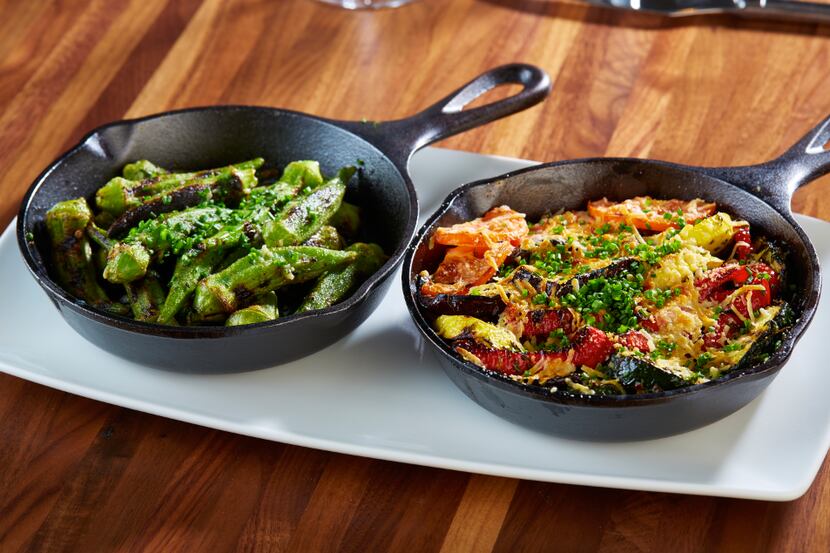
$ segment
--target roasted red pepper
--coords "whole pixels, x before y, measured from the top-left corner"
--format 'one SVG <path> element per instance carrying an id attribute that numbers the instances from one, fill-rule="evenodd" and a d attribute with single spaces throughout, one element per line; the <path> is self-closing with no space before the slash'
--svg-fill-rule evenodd
<path id="1" fill-rule="evenodd" d="M 618 342 L 625 347 L 631 350 L 637 350 L 646 353 L 651 351 L 648 338 L 644 333 L 636 330 L 630 330 L 618 337 Z"/>
<path id="2" fill-rule="evenodd" d="M 696 281 L 695 285 L 699 291 L 702 300 L 720 302 L 727 298 L 732 292 L 742 286 L 748 284 L 759 284 L 764 287 L 764 291 L 752 291 L 752 308 L 755 309 L 769 305 L 778 288 L 779 278 L 773 269 L 764 263 L 753 263 L 746 265 L 729 264 L 712 270 Z M 746 296 L 740 296 L 731 303 L 743 316 L 748 316 L 748 309 Z"/>
<path id="3" fill-rule="evenodd" d="M 572 349 L 573 353 L 572 363 L 577 367 L 584 365 L 594 367 L 608 358 L 614 350 L 613 343 L 604 332 L 593 327 L 583 327 L 576 333 L 571 350 L 559 352 L 552 352 L 544 351 L 528 353 L 523 353 L 492 349 L 469 340 L 458 341 L 455 345 L 455 349 L 464 349 L 479 359 L 485 368 L 508 375 L 520 375 L 534 366 L 541 361 L 548 359 L 564 360 L 568 358 Z"/>
<path id="4" fill-rule="evenodd" d="M 547 310 L 547 309 L 532 310 L 528 314 L 524 322 L 523 337 L 546 336 L 555 330 L 562 329 L 568 335 L 572 334 L 574 330 L 574 317 L 570 310 L 565 308 Z"/>
<path id="5" fill-rule="evenodd" d="M 640 323 L 642 327 L 650 331 L 655 332 L 659 331 L 660 328 L 655 317 L 653 315 L 641 320 Z"/>
<path id="6" fill-rule="evenodd" d="M 732 312 L 721 313 L 713 330 L 704 335 L 704 344 L 707 349 L 717 349 L 723 347 L 727 340 L 735 336 L 738 332 L 739 328 L 743 326 L 741 320 Z"/>
<path id="7" fill-rule="evenodd" d="M 733 337 L 744 324 L 736 312 L 742 317 L 749 317 L 748 296 L 753 311 L 771 304 L 774 296 L 778 290 L 780 279 L 777 273 L 765 263 L 753 263 L 746 265 L 729 265 L 712 270 L 696 282 L 702 299 L 720 302 L 727 298 L 734 290 L 746 284 L 759 284 L 764 287 L 764 291 L 758 290 L 737 296 L 731 303 L 727 311 L 720 314 L 714 330 L 704 335 L 704 343 L 708 349 L 722 347 L 728 339 Z"/>
<path id="8" fill-rule="evenodd" d="M 576 334 L 573 341 L 574 356 L 573 361 L 576 366 L 586 365 L 592 368 L 606 360 L 614 350 L 613 342 L 609 339 L 606 333 L 594 327 L 588 326 L 580 329 Z"/>
<path id="9" fill-rule="evenodd" d="M 527 370 L 534 366 L 539 360 L 540 353 L 523 353 L 504 350 L 491 349 L 476 342 L 468 340 L 464 340 L 455 342 L 454 346 L 457 351 L 463 349 L 475 356 L 483 365 L 486 369 L 509 375 L 520 375 Z"/>

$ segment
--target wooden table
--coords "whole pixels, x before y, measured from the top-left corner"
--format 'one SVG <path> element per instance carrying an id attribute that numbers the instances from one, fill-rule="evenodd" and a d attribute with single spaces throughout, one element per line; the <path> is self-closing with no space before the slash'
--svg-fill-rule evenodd
<path id="1" fill-rule="evenodd" d="M 179 107 L 220 103 L 246 103 L 278 106 L 339 118 L 388 119 L 412 113 L 488 67 L 518 60 L 542 65 L 555 80 L 554 94 L 543 106 L 444 142 L 450 148 L 543 160 L 602 155 L 646 156 L 698 164 L 745 164 L 769 159 L 830 112 L 830 28 L 806 24 L 765 23 L 729 18 L 664 19 L 533 0 L 423 0 L 399 10 L 354 14 L 305 0 L 128 0 L 28 1 L 0 0 L 0 229 L 10 222 L 26 189 L 39 170 L 91 128 L 105 122 Z M 332 454 L 227 434 L 87 400 L 3 375 L 0 379 L 0 551 L 310 551 L 314 550 L 481 551 L 829 551 L 830 543 L 830 466 L 826 463 L 806 496 L 787 504 L 598 489 L 479 476 Z M 798 192 L 795 209 L 830 220 L 826 179 Z"/>

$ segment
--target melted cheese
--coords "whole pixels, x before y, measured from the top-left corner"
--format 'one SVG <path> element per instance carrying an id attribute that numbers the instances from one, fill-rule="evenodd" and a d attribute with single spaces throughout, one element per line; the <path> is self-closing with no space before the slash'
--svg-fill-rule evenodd
<path id="1" fill-rule="evenodd" d="M 588 395 L 594 395 L 595 391 L 591 388 L 582 384 L 574 382 L 569 378 L 566 378 L 565 381 L 568 386 L 575 391 L 581 394 Z"/>
<path id="2" fill-rule="evenodd" d="M 465 360 L 474 364 L 481 368 L 486 368 L 484 364 L 478 357 L 467 350 L 463 348 L 459 347 L 455 349 Z"/>
<path id="3" fill-rule="evenodd" d="M 667 358 L 665 359 L 658 359 L 653 361 L 656 365 L 667 372 L 669 372 L 687 381 L 694 381 L 696 380 L 694 372 L 687 367 L 680 365 L 676 358 Z"/>
<path id="4" fill-rule="evenodd" d="M 693 280 L 707 270 L 721 265 L 723 262 L 709 253 L 704 247 L 696 246 L 686 246 L 676 253 L 670 254 L 663 258 L 649 275 L 647 282 L 651 287 L 663 289 L 673 289 Z"/>
<path id="5" fill-rule="evenodd" d="M 640 321 L 649 318 L 656 323 L 657 330 L 639 329 L 648 343 L 647 359 L 662 369 L 690 383 L 716 378 L 739 362 L 780 309 L 774 306 L 753 310 L 753 305 L 766 290 L 760 283 L 745 285 L 733 291 L 722 302 L 702 301 L 695 282 L 712 269 L 723 265 L 724 260 L 715 255 L 732 245 L 733 249 L 746 243 L 733 243 L 734 231 L 748 223 L 731 219 L 727 214 L 721 212 L 693 224 L 644 238 L 631 221 L 626 221 L 630 229 L 618 234 L 615 224 L 608 229 L 586 212 L 566 212 L 543 218 L 521 242 L 522 250 L 543 256 L 550 251 L 562 252 L 564 242 L 572 269 L 556 275 L 531 265 L 523 265 L 521 269 L 533 273 L 544 281 L 538 290 L 526 280 L 514 279 L 516 268 L 507 276 L 473 288 L 474 294 L 501 298 L 507 307 L 500 313 L 497 326 L 482 322 L 474 324 L 459 319 L 444 332 L 447 336 L 474 337 L 479 343 L 519 352 L 536 352 L 555 343 L 558 338 L 532 337 L 521 343 L 525 322 L 531 310 L 546 309 L 548 305 L 534 304 L 534 299 L 552 285 L 567 286 L 579 295 L 580 282 L 575 275 L 602 268 L 627 255 L 636 255 L 645 266 L 643 288 L 674 291 L 665 304 L 649 295 L 635 297 L 635 311 Z M 543 354 L 525 374 L 512 377 L 517 381 L 542 384 L 553 379 L 563 379 L 571 390 L 584 394 L 593 394 L 600 387 L 616 388 L 620 393 L 626 393 L 619 382 L 603 372 L 603 368 L 577 367 L 574 363 L 574 350 L 570 348 L 566 357 Z M 723 337 L 719 347 L 707 349 L 704 338 L 711 339 L 718 324 L 719 307 L 732 310 L 743 323 L 740 329 L 721 329 Z M 679 242 L 680 249 L 654 262 L 654 258 L 636 253 L 632 246 L 663 244 L 671 240 Z M 482 360 L 460 347 L 459 356 L 481 367 Z M 545 302 L 557 308 L 570 305 L 553 293 Z M 585 325 L 583 315 L 571 308 L 574 329 Z M 742 304 L 741 297 L 750 308 L 748 318 L 735 309 L 735 300 Z M 604 250 L 607 240 L 613 242 L 618 248 Z M 626 348 L 617 343 L 617 351 L 626 354 Z M 584 372 L 581 379 L 572 375 Z M 486 258 L 492 268 L 494 259 Z"/>
<path id="6" fill-rule="evenodd" d="M 720 375 L 721 370 L 732 366 L 739 362 L 747 352 L 756 339 L 768 329 L 771 322 L 778 314 L 781 308 L 774 305 L 767 307 L 758 309 L 756 314 L 754 322 L 750 321 L 750 326 L 747 332 L 734 338 L 729 341 L 732 351 L 723 351 L 722 349 L 708 350 L 712 357 L 711 365 Z M 710 374 L 710 378 L 715 378 L 717 377 Z"/>
<path id="7" fill-rule="evenodd" d="M 703 332 L 716 322 L 706 314 L 702 307 L 697 304 L 687 295 L 681 295 L 665 307 L 655 312 L 655 319 L 659 328 L 656 332 L 649 333 L 654 342 L 662 341 L 674 344 L 674 349 L 672 353 L 673 364 L 669 365 L 665 363 L 658 365 L 682 377 L 687 377 L 691 374 L 689 370 L 681 366 L 678 360 L 687 361 L 692 361 L 703 353 Z M 667 362 L 671 360 L 659 360 Z"/>
<path id="8" fill-rule="evenodd" d="M 552 378 L 566 376 L 574 372 L 576 368 L 572 361 L 568 359 L 561 359 L 556 357 L 544 356 L 530 369 L 532 376 L 542 383 Z"/>
<path id="9" fill-rule="evenodd" d="M 749 285 L 744 285 L 734 291 L 728 296 L 719 303 L 722 308 L 731 303 L 739 296 L 743 294 L 750 293 L 753 291 L 761 291 L 765 293 L 766 289 L 763 285 L 757 284 L 747 284 Z"/>

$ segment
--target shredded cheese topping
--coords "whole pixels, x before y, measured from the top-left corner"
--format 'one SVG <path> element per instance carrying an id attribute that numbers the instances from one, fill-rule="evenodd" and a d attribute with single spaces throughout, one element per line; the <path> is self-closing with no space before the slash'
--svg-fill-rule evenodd
<path id="1" fill-rule="evenodd" d="M 754 245 L 735 237 L 735 232 L 748 226 L 698 199 L 687 203 L 688 209 L 702 213 L 711 208 L 715 212 L 692 223 L 680 209 L 667 210 L 660 200 L 637 198 L 640 204 L 601 204 L 617 210 L 611 219 L 583 211 L 561 211 L 532 224 L 505 266 L 485 253 L 485 260 L 497 273 L 489 282 L 473 287 L 473 294 L 501 299 L 505 306 L 495 324 L 514 335 L 523 350 L 512 355 L 537 357 L 492 357 L 502 364 L 516 364 L 508 374 L 520 382 L 544 385 L 559 384 L 577 394 L 632 393 L 632 382 L 657 382 L 648 386 L 673 386 L 706 382 L 733 368 L 762 334 L 770 330 L 782 307 L 767 283 L 752 282 L 758 270 L 729 271 L 745 264 L 760 263 L 761 273 L 767 272 L 763 257 L 743 258 Z M 613 361 L 617 355 L 637 362 L 634 376 L 625 376 Z M 483 360 L 461 346 L 459 356 L 481 367 Z M 593 326 L 594 337 L 582 344 L 578 330 Z M 591 348 L 609 348 L 606 358 L 591 358 Z M 654 209 L 663 209 L 658 220 L 649 213 Z M 496 251 L 486 231 L 481 238 Z M 715 294 L 701 291 L 708 286 L 718 287 Z M 644 219 L 661 222 L 655 230 Z M 742 260 L 734 258 L 738 247 L 742 247 Z M 548 320 L 549 310 L 561 313 Z M 665 200 L 675 206 L 683 204 L 678 200 Z M 653 371 L 650 378 L 636 371 Z M 587 366 L 576 359 L 591 359 Z"/>

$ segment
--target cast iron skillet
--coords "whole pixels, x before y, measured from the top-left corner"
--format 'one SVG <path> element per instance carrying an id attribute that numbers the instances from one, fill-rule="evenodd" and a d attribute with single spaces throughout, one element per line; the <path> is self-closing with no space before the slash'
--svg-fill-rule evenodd
<path id="1" fill-rule="evenodd" d="M 270 366 L 296 359 L 326 347 L 356 328 L 382 300 L 389 284 L 388 277 L 399 263 L 414 233 L 419 204 L 407 168 L 411 154 L 430 143 L 514 113 L 541 102 L 550 92 L 550 80 L 544 71 L 531 65 L 511 64 L 488 71 L 429 108 L 412 117 L 382 123 L 333 121 L 286 110 L 245 106 L 216 106 L 163 113 L 140 119 L 115 122 L 92 131 L 80 143 L 49 166 L 34 182 L 22 202 L 18 217 L 17 237 L 26 266 L 69 324 L 87 340 L 119 356 L 153 366 L 184 372 L 234 372 Z M 45 212 L 57 202 L 81 196 L 91 198 L 98 187 L 118 173 L 125 163 L 144 158 L 176 170 L 219 166 L 263 155 L 268 166 L 280 168 L 292 160 L 318 159 L 325 174 L 333 174 L 340 167 L 362 161 L 362 169 L 347 191 L 347 199 L 362 206 L 370 239 L 382 245 L 391 258 L 347 300 L 328 309 L 244 327 L 169 327 L 133 321 L 93 309 L 63 290 L 51 278 L 49 246 L 43 223 Z M 463 107 L 496 85 L 521 84 L 523 90 L 505 99 L 463 111 Z"/>
<path id="2" fill-rule="evenodd" d="M 830 171 L 830 153 L 823 148 L 830 137 L 830 117 L 777 159 L 759 165 L 729 168 L 705 168 L 684 166 L 652 160 L 600 158 L 549 163 L 465 185 L 453 192 L 422 227 L 406 254 L 403 270 L 404 299 L 418 328 L 435 351 L 446 373 L 466 395 L 490 411 L 513 422 L 573 439 L 615 441 L 656 438 L 691 430 L 723 418 L 750 402 L 771 382 L 790 355 L 814 315 L 820 294 L 820 267 L 814 247 L 792 216 L 790 202 L 793 192 L 802 185 Z M 491 373 L 461 359 L 431 330 L 429 315 L 421 310 L 416 300 L 415 276 L 424 269 L 434 271 L 443 251 L 429 248 L 429 238 L 436 228 L 478 217 L 494 206 L 506 204 L 536 220 L 547 211 L 584 209 L 587 201 L 605 196 L 615 201 L 638 195 L 688 199 L 699 197 L 717 202 L 719 207 L 749 221 L 756 230 L 789 245 L 789 280 L 798 290 L 789 299 L 799 318 L 779 349 L 764 362 L 707 383 L 661 393 L 598 397 L 574 395 L 523 386 L 498 373 Z"/>

